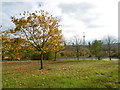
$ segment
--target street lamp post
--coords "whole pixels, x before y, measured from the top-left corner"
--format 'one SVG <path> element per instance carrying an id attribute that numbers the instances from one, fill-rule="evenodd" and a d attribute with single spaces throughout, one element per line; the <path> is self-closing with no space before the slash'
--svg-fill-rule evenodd
<path id="1" fill-rule="evenodd" d="M 85 32 L 83 32 L 83 59 L 85 59 Z"/>

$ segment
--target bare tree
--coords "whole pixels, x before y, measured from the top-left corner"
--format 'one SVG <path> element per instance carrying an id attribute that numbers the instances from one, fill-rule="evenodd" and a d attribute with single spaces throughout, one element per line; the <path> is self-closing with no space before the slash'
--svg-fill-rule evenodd
<path id="1" fill-rule="evenodd" d="M 79 60 L 80 52 L 82 41 L 79 36 L 78 37 L 77 35 L 73 37 L 73 42 L 72 42 L 75 49 L 75 52 L 77 60 Z"/>
<path id="2" fill-rule="evenodd" d="M 112 44 L 116 43 L 117 40 L 116 40 L 114 36 L 110 35 L 107 35 L 105 39 L 104 37 L 104 44 L 108 45 L 107 46 L 107 51 L 109 59 L 110 60 L 111 60 L 112 52 Z"/>

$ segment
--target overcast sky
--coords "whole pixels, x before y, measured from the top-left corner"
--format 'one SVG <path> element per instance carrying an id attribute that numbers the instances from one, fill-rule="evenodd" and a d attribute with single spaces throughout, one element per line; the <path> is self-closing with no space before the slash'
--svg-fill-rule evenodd
<path id="1" fill-rule="evenodd" d="M 40 9 L 47 11 L 54 16 L 56 16 L 60 18 L 62 20 L 60 21 L 62 32 L 63 34 L 66 39 L 70 39 L 74 36 L 77 35 L 81 37 L 82 39 L 83 33 L 84 31 L 85 33 L 86 39 L 87 41 L 96 39 L 100 39 L 107 35 L 112 35 L 116 37 L 118 37 L 118 1 L 120 0 L 2 0 L 2 2 L 0 4 L 2 10 L 0 10 L 0 14 L 2 21 L 0 20 L 0 24 L 4 25 L 2 29 L 14 28 L 14 24 L 10 21 L 10 17 L 16 14 L 22 13 L 22 12 L 26 11 L 30 11 L 32 12 L 36 10 L 42 10 Z"/>

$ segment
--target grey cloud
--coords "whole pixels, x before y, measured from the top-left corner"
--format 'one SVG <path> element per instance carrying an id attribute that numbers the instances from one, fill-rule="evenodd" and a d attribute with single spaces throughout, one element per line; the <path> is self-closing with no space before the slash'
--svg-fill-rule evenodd
<path id="1" fill-rule="evenodd" d="M 92 24 L 87 26 L 89 28 L 100 28 L 105 26 L 100 26 L 95 24 Z"/>
<path id="2" fill-rule="evenodd" d="M 94 8 L 94 6 L 88 3 L 84 2 L 83 3 L 73 4 L 75 3 L 69 4 L 60 4 L 59 7 L 62 8 L 62 12 L 65 13 L 70 13 L 68 14 L 75 12 L 81 12 L 81 13 L 85 12 L 90 9 L 93 8 Z"/>
<path id="3" fill-rule="evenodd" d="M 75 30 L 73 29 L 67 29 L 63 30 L 63 31 L 68 34 L 69 33 L 73 33 L 73 30 L 75 33 Z"/>
<path id="4" fill-rule="evenodd" d="M 94 25 L 96 25 L 91 28 L 95 27 L 99 26 L 94 24 L 93 23 L 93 21 L 97 20 L 99 17 L 99 16 L 96 11 L 92 12 L 89 11 L 92 10 L 95 8 L 96 8 L 96 6 L 89 3 L 84 2 L 82 3 L 78 3 L 74 4 L 76 3 L 69 4 L 65 4 L 63 3 L 58 6 L 62 9 L 62 13 L 65 14 L 69 15 L 70 17 L 75 19 L 78 20 L 83 21 L 81 22 L 85 23 L 85 25 L 90 28 L 92 27 L 90 27 L 92 23 Z"/>

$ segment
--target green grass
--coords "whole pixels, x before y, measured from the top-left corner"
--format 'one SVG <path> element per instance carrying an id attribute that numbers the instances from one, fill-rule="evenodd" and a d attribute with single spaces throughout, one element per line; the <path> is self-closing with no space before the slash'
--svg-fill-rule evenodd
<path id="1" fill-rule="evenodd" d="M 119 84 L 118 77 L 118 61 L 98 61 L 100 60 L 92 61 L 82 60 L 80 61 L 44 61 L 44 69 L 40 70 L 39 69 L 40 65 L 40 61 L 3 61 L 3 74 L 2 78 L 3 82 L 3 88 L 118 88 Z"/>

